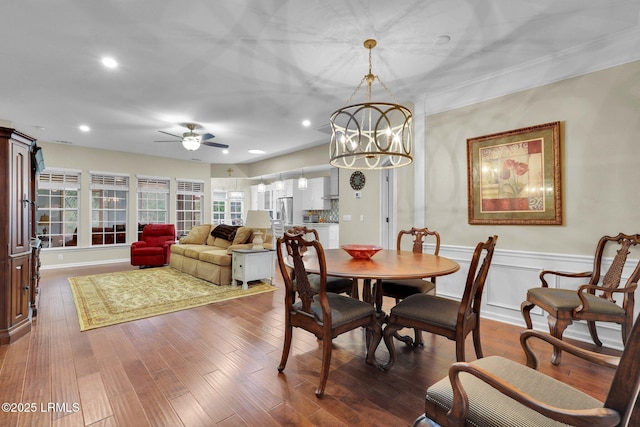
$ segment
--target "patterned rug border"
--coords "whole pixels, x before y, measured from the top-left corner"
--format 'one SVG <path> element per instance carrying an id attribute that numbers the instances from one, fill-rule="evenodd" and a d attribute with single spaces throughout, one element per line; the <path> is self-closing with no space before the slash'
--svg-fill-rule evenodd
<path id="1" fill-rule="evenodd" d="M 240 286 L 236 287 L 229 285 L 219 286 L 179 271 L 167 266 L 158 268 L 149 269 L 131 270 L 109 273 L 72 277 L 68 278 L 74 301 L 81 331 L 89 330 L 147 318 L 234 299 L 275 291 L 276 287 L 263 282 L 249 285 L 249 289 L 243 291 Z M 110 319 L 101 319 L 99 314 L 91 312 L 90 306 L 96 304 L 96 295 L 91 303 L 87 294 L 92 292 L 96 294 L 105 293 L 93 281 L 125 274 L 128 277 L 143 274 L 161 274 L 166 273 L 177 275 L 195 285 L 215 290 L 215 294 L 208 295 L 200 301 L 187 301 L 183 306 L 181 301 L 178 306 L 168 308 L 148 307 L 138 309 L 133 313 L 129 313 L 120 316 L 111 314 Z M 98 305 L 106 306 L 104 299 L 107 295 L 102 295 Z M 91 290 L 83 289 L 90 286 Z M 142 290 L 139 296 L 143 296 Z"/>

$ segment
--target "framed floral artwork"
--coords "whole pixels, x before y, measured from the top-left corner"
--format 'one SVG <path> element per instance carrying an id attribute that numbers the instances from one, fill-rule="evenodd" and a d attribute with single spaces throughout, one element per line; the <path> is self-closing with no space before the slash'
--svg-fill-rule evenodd
<path id="1" fill-rule="evenodd" d="M 562 200 L 560 150 L 560 122 L 553 122 L 500 133 L 467 139 L 468 211 L 469 224 L 556 225 L 562 225 Z"/>

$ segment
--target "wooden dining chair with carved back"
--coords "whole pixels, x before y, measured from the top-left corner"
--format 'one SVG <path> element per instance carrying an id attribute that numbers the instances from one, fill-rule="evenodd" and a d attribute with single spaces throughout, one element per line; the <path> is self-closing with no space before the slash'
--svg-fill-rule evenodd
<path id="1" fill-rule="evenodd" d="M 284 236 L 278 239 L 278 262 L 285 284 L 285 337 L 281 361 L 278 367 L 279 373 L 284 371 L 290 351 L 294 326 L 312 333 L 322 342 L 322 358 L 319 384 L 315 393 L 318 397 L 323 395 L 328 378 L 334 337 L 360 327 L 366 328 L 369 343 L 366 354 L 366 364 L 377 366 L 375 358 L 375 349 L 380 340 L 382 331 L 377 319 L 377 314 L 373 305 L 348 296 L 330 292 L 326 288 L 326 262 L 323 247 L 318 240 L 306 240 L 302 234 L 285 232 Z M 312 287 L 304 265 L 304 258 L 314 252 L 317 257 L 319 269 L 319 286 L 317 290 Z M 294 286 L 292 271 L 297 280 Z"/>
<path id="2" fill-rule="evenodd" d="M 621 325 L 622 341 L 626 343 L 632 326 L 634 311 L 634 295 L 640 276 L 640 263 L 638 263 L 623 288 L 619 288 L 624 268 L 628 263 L 627 258 L 630 248 L 640 243 L 640 234 L 630 235 L 620 233 L 615 236 L 603 236 L 597 244 L 592 271 L 579 273 L 571 273 L 545 270 L 540 273 L 541 287 L 528 289 L 526 300 L 521 304 L 521 311 L 528 329 L 532 329 L 531 310 L 536 306 L 547 312 L 550 334 L 561 340 L 566 328 L 576 320 L 587 321 L 590 334 L 595 344 L 601 346 L 601 342 L 597 335 L 596 322 L 613 322 Z M 548 286 L 546 275 L 551 276 L 582 279 L 587 283 L 576 289 L 562 289 Z M 603 256 L 613 248 L 618 248 L 611 264 L 601 279 L 603 268 Z M 553 348 L 552 364 L 559 365 L 561 358 L 561 352 L 559 348 Z M 621 304 L 616 303 L 613 296 L 622 296 Z"/>
<path id="3" fill-rule="evenodd" d="M 395 299 L 396 304 L 411 295 L 423 293 L 435 295 L 436 287 L 436 277 L 430 278 L 414 279 L 382 280 L 382 290 L 383 296 L 391 297 Z M 419 228 L 413 227 L 409 230 L 401 230 L 398 234 L 396 247 L 397 251 L 402 251 L 402 241 L 409 237 L 413 237 L 412 244 L 412 251 L 416 253 L 423 253 L 423 244 L 427 238 L 434 240 L 434 246 L 433 255 L 438 255 L 440 248 L 440 234 L 436 231 L 430 230 L 427 228 Z M 408 336 L 400 336 L 396 334 L 396 338 L 410 345 L 419 346 L 423 346 L 422 334 L 419 329 L 415 329 L 414 333 L 415 337 L 415 341 Z"/>
<path id="4" fill-rule="evenodd" d="M 345 293 L 355 298 L 358 298 L 358 293 L 357 280 L 349 278 L 327 276 L 327 291 L 337 293 Z M 312 239 L 319 241 L 319 235 L 316 229 L 308 228 L 305 226 L 297 226 L 286 230 L 290 233 L 301 234 L 308 240 Z M 317 289 L 319 280 L 319 275 L 309 272 L 311 287 Z"/>
<path id="5" fill-rule="evenodd" d="M 461 301 L 422 293 L 409 296 L 396 305 L 390 310 L 389 321 L 384 330 L 383 337 L 389 353 L 389 362 L 381 368 L 388 369 L 395 363 L 394 334 L 401 328 L 415 328 L 442 336 L 454 341 L 456 345 L 456 361 L 465 361 L 465 338 L 471 332 L 477 358 L 483 358 L 480 336 L 480 313 L 483 290 L 488 274 L 498 236 L 494 235 L 488 238 L 487 242 L 479 242 L 476 246 L 470 263 L 465 286 Z"/>
<path id="6" fill-rule="evenodd" d="M 540 331 L 526 330 L 521 333 L 520 340 L 527 359 L 526 366 L 501 356 L 491 356 L 468 363 L 454 363 L 449 370 L 449 375 L 427 388 L 425 400 L 425 413 L 415 421 L 414 426 L 421 427 L 434 426 L 433 422 L 449 427 L 476 426 L 504 427 L 509 426 L 550 426 L 567 425 L 587 427 L 622 426 L 638 426 L 640 421 L 640 405 L 636 405 L 640 380 L 640 323 L 637 319 L 629 334 L 627 344 L 621 356 L 617 357 L 590 351 L 566 342 Z M 594 364 L 614 368 L 615 373 L 605 400 L 601 402 L 591 396 L 556 379 L 537 371 L 538 361 L 529 341 L 535 338 L 560 348 L 564 351 Z"/>

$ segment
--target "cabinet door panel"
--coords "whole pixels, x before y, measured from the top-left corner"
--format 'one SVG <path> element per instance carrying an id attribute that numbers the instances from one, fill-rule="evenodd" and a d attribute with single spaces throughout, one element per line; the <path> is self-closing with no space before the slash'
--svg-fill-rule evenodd
<path id="1" fill-rule="evenodd" d="M 11 259 L 11 272 L 12 276 L 11 285 L 11 326 L 15 325 L 28 317 L 29 303 L 30 276 L 29 267 L 29 256 L 23 256 Z"/>
<path id="2" fill-rule="evenodd" d="M 10 212 L 10 232 L 11 254 L 18 254 L 30 251 L 29 213 L 31 207 L 28 200 L 31 194 L 30 183 L 30 161 L 29 146 L 25 144 L 15 141 L 11 141 L 10 175 L 11 179 Z"/>

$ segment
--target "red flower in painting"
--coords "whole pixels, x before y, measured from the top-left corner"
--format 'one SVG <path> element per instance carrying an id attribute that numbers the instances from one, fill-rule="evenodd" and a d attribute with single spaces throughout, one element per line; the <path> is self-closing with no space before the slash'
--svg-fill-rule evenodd
<path id="1" fill-rule="evenodd" d="M 528 172 L 528 166 L 526 163 L 518 162 L 515 167 L 515 173 L 520 176 L 521 176 L 527 172 Z"/>
<path id="2" fill-rule="evenodd" d="M 503 186 L 501 192 L 505 197 L 517 197 L 525 187 L 525 184 L 518 182 L 517 176 L 521 176 L 528 172 L 528 164 L 522 162 L 518 162 L 512 159 L 508 159 L 504 161 L 500 176 L 502 180 L 506 181 Z M 513 171 L 515 175 L 512 177 L 511 171 Z"/>

